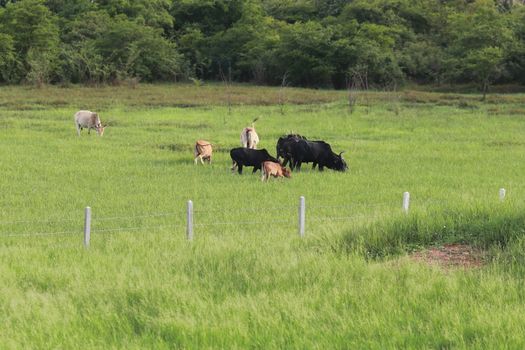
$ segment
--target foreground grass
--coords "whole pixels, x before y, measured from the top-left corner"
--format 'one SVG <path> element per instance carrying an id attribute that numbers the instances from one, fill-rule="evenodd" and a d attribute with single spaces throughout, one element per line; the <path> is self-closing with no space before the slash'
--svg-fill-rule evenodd
<path id="1" fill-rule="evenodd" d="M 523 95 L 500 96 L 482 105 L 475 96 L 404 92 L 401 97 L 376 93 L 360 100 L 355 113 L 349 114 L 344 94 L 300 89 L 284 106 L 278 105 L 279 89 L 235 86 L 237 100 L 229 110 L 220 87 L 165 86 L 89 89 L 83 88 L 30 90 L 26 88 L 0 88 L 0 157 L 3 171 L 0 180 L 0 272 L 4 282 L 0 288 L 0 348 L 284 348 L 356 348 L 523 347 L 524 304 L 522 271 L 523 225 L 521 198 L 525 197 L 523 153 Z M 259 176 L 230 174 L 228 149 L 238 146 L 239 131 L 256 117 L 262 146 L 273 152 L 278 135 L 292 131 L 330 142 L 336 152 L 344 151 L 351 170 L 346 174 L 305 171 L 291 179 L 261 184 Z M 452 241 L 463 241 L 489 249 L 490 263 L 482 269 L 470 271 L 444 271 L 415 263 L 403 254 L 413 248 Z M 100 111 L 103 119 L 112 121 L 103 138 L 76 136 L 71 115 L 81 107 Z M 212 167 L 193 166 L 191 146 L 198 137 L 212 141 L 217 149 Z M 184 207 L 189 198 L 195 202 L 195 242 L 184 241 Z M 92 248 L 82 249 L 82 210 L 87 205 L 93 208 Z M 297 199 L 302 194 L 307 198 L 307 239 L 297 238 Z M 412 199 L 410 216 L 400 214 L 401 194 L 410 190 Z M 499 204 L 496 191 L 501 187 L 507 188 L 507 202 Z"/>

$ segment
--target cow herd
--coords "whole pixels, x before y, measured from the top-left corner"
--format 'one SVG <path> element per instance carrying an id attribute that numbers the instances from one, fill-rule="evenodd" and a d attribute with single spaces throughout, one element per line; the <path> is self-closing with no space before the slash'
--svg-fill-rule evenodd
<path id="1" fill-rule="evenodd" d="M 341 153 L 337 154 L 333 152 L 331 146 L 324 141 L 310 141 L 306 137 L 296 134 L 289 134 L 278 139 L 276 147 L 277 157 L 273 157 L 266 149 L 256 150 L 259 138 L 253 125 L 250 127 L 244 128 L 241 133 L 241 147 L 230 149 L 230 156 L 232 160 L 232 166 L 231 170 L 242 174 L 243 167 L 253 167 L 252 174 L 261 169 L 262 175 L 262 181 L 267 181 L 270 176 L 277 177 L 291 177 L 291 170 L 300 171 L 302 163 L 313 163 L 312 170 L 317 166 L 319 171 L 323 171 L 325 167 L 337 171 L 346 171 L 348 167 Z M 212 149 L 211 145 L 208 141 L 198 140 L 194 147 L 195 165 L 198 160 L 205 158 L 211 163 Z M 286 166 L 288 163 L 290 167 L 290 171 Z M 202 145 L 207 145 L 204 149 Z"/>
<path id="2" fill-rule="evenodd" d="M 257 150 L 257 145 L 260 140 L 252 123 L 252 127 L 243 128 L 240 137 L 242 147 L 230 149 L 230 156 L 232 160 L 232 170 L 242 174 L 243 167 L 253 167 L 252 174 L 261 169 L 262 181 L 267 181 L 270 176 L 277 177 L 291 177 L 291 171 L 300 171 L 302 163 L 313 163 L 312 170 L 317 166 L 320 172 L 326 168 L 338 171 L 346 171 L 348 167 L 342 156 L 342 152 L 338 154 L 334 153 L 330 145 L 324 141 L 312 141 L 303 136 L 296 134 L 290 134 L 280 137 L 277 142 L 276 149 L 277 157 L 272 157 L 266 149 Z M 102 136 L 105 128 L 97 114 L 90 111 L 81 110 L 73 115 L 78 136 L 83 128 L 87 128 L 89 134 L 91 129 L 95 129 L 98 135 Z M 204 140 L 197 140 L 194 147 L 194 163 L 197 164 L 199 160 L 203 165 L 205 161 L 211 164 L 213 150 L 212 143 Z M 286 168 L 289 163 L 290 169 Z"/>

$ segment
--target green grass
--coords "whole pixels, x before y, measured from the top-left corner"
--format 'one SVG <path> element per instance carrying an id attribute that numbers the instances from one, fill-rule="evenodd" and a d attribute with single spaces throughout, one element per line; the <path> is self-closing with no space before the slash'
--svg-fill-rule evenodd
<path id="1" fill-rule="evenodd" d="M 200 87 L 189 85 L 141 85 L 135 89 L 126 87 L 29 89 L 25 87 L 0 87 L 0 277 L 0 348 L 450 348 L 524 348 L 525 315 L 524 291 L 525 259 L 524 113 L 525 95 L 492 95 L 482 104 L 478 96 L 410 91 L 397 94 L 373 93 L 359 95 L 355 113 L 349 114 L 345 92 L 285 89 L 286 105 L 278 105 L 280 89 L 232 86 L 229 109 L 224 86 L 211 84 Z M 239 132 L 256 117 L 262 146 L 274 154 L 277 137 L 291 131 L 329 142 L 337 153 L 343 151 L 351 171 L 347 173 L 304 171 L 289 178 L 261 184 L 260 174 L 231 174 L 228 150 L 239 145 Z M 416 248 L 461 241 L 487 250 L 487 266 L 473 270 L 445 270 L 416 263 L 406 255 Z M 95 109 L 109 125 L 103 138 L 85 134 L 77 138 L 72 116 L 77 109 Z M 215 150 L 212 166 L 193 166 L 192 144 L 200 138 L 213 142 Z M 192 243 L 185 240 L 185 205 L 192 198 L 195 210 L 195 238 Z M 83 209 L 92 206 L 93 216 L 91 248 L 82 248 Z M 297 206 L 300 195 L 307 197 L 306 238 L 297 236 Z M 407 216 L 401 212 L 402 192 L 411 192 L 411 211 Z M 498 188 L 507 188 L 506 202 L 498 202 Z"/>

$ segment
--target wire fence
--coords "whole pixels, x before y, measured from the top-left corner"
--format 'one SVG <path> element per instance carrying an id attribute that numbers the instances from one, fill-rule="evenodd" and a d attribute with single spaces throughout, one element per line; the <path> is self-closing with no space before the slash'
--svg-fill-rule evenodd
<path id="1" fill-rule="evenodd" d="M 95 216 L 91 219 L 91 209 L 87 206 L 84 217 L 80 215 L 76 218 L 51 218 L 40 220 L 22 220 L 0 221 L 0 238 L 30 238 L 50 236 L 58 236 L 83 238 L 85 248 L 90 245 L 91 236 L 121 233 L 144 232 L 152 233 L 168 230 L 180 235 L 185 231 L 187 240 L 193 240 L 194 234 L 206 234 L 211 229 L 218 229 L 225 228 L 229 231 L 231 226 L 242 226 L 244 232 L 251 227 L 274 227 L 274 224 L 288 224 L 283 226 L 289 231 L 289 225 L 297 225 L 299 236 L 304 237 L 306 223 L 313 232 L 317 225 L 335 222 L 339 224 L 344 223 L 368 222 L 402 213 L 408 214 L 410 204 L 415 205 L 419 208 L 429 208 L 433 206 L 446 206 L 449 201 L 431 199 L 410 201 L 410 194 L 405 192 L 401 201 L 394 202 L 333 204 L 313 199 L 305 206 L 305 198 L 300 196 L 299 205 L 279 206 L 228 207 L 217 207 L 193 209 L 193 201 L 188 201 L 187 211 L 182 211 L 143 213 L 133 215 Z M 505 190 L 500 188 L 499 196 L 501 202 L 505 197 Z M 48 226 L 62 225 L 60 230 L 52 231 Z M 48 229 L 34 229 L 38 225 L 47 227 Z"/>

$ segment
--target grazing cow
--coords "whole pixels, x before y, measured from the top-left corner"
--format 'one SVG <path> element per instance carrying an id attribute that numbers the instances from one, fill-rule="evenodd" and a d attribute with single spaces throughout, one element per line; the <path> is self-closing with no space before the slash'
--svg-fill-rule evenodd
<path id="1" fill-rule="evenodd" d="M 90 135 L 90 129 L 95 129 L 98 135 L 102 136 L 106 125 L 103 126 L 99 117 L 97 113 L 92 113 L 94 112 L 83 110 L 79 110 L 81 111 L 76 112 L 74 116 L 75 125 L 76 127 L 78 136 L 80 136 L 80 132 L 83 128 L 87 128 Z"/>
<path id="2" fill-rule="evenodd" d="M 197 140 L 194 149 L 194 163 L 197 164 L 197 161 L 200 159 L 201 164 L 204 164 L 204 160 L 208 161 L 209 164 L 211 164 L 212 152 L 213 152 L 211 143 L 207 141 L 201 140 Z"/>
<path id="3" fill-rule="evenodd" d="M 277 159 L 273 157 L 268 153 L 266 149 L 258 150 L 251 149 L 247 148 L 235 148 L 230 151 L 230 155 L 232 160 L 232 166 L 231 170 L 233 171 L 237 168 L 239 174 L 243 174 L 242 173 L 243 166 L 253 166 L 254 168 L 252 173 L 255 173 L 259 169 L 261 169 L 261 164 L 265 161 L 272 161 L 278 163 Z"/>
<path id="4" fill-rule="evenodd" d="M 270 176 L 276 177 L 285 177 L 290 178 L 291 176 L 291 171 L 279 163 L 277 163 L 270 161 L 265 161 L 262 165 L 262 170 L 261 168 L 262 176 L 261 181 L 267 181 Z"/>
<path id="5" fill-rule="evenodd" d="M 247 127 L 243 129 L 240 136 L 241 142 L 242 147 L 252 149 L 257 149 L 257 145 L 259 142 L 259 138 L 255 130 L 255 128 L 252 124 L 252 127 Z"/>
<path id="6" fill-rule="evenodd" d="M 341 171 L 346 171 L 348 168 L 346 163 L 342 156 L 343 151 L 338 155 L 333 152 L 330 145 L 323 141 L 316 141 L 300 140 L 292 144 L 292 151 L 291 149 L 293 163 L 293 167 L 300 171 L 301 164 L 304 163 L 313 162 L 313 170 L 317 164 L 320 171 L 323 171 L 325 166 L 330 169 Z"/>
<path id="7" fill-rule="evenodd" d="M 301 139 L 306 140 L 306 138 L 298 134 L 288 134 L 288 135 L 280 137 L 277 142 L 276 148 L 277 158 L 279 161 L 282 156 L 283 160 L 283 166 L 286 166 L 289 161 L 292 166 L 292 160 L 291 162 L 292 155 L 291 150 L 293 146 L 291 145 Z"/>

